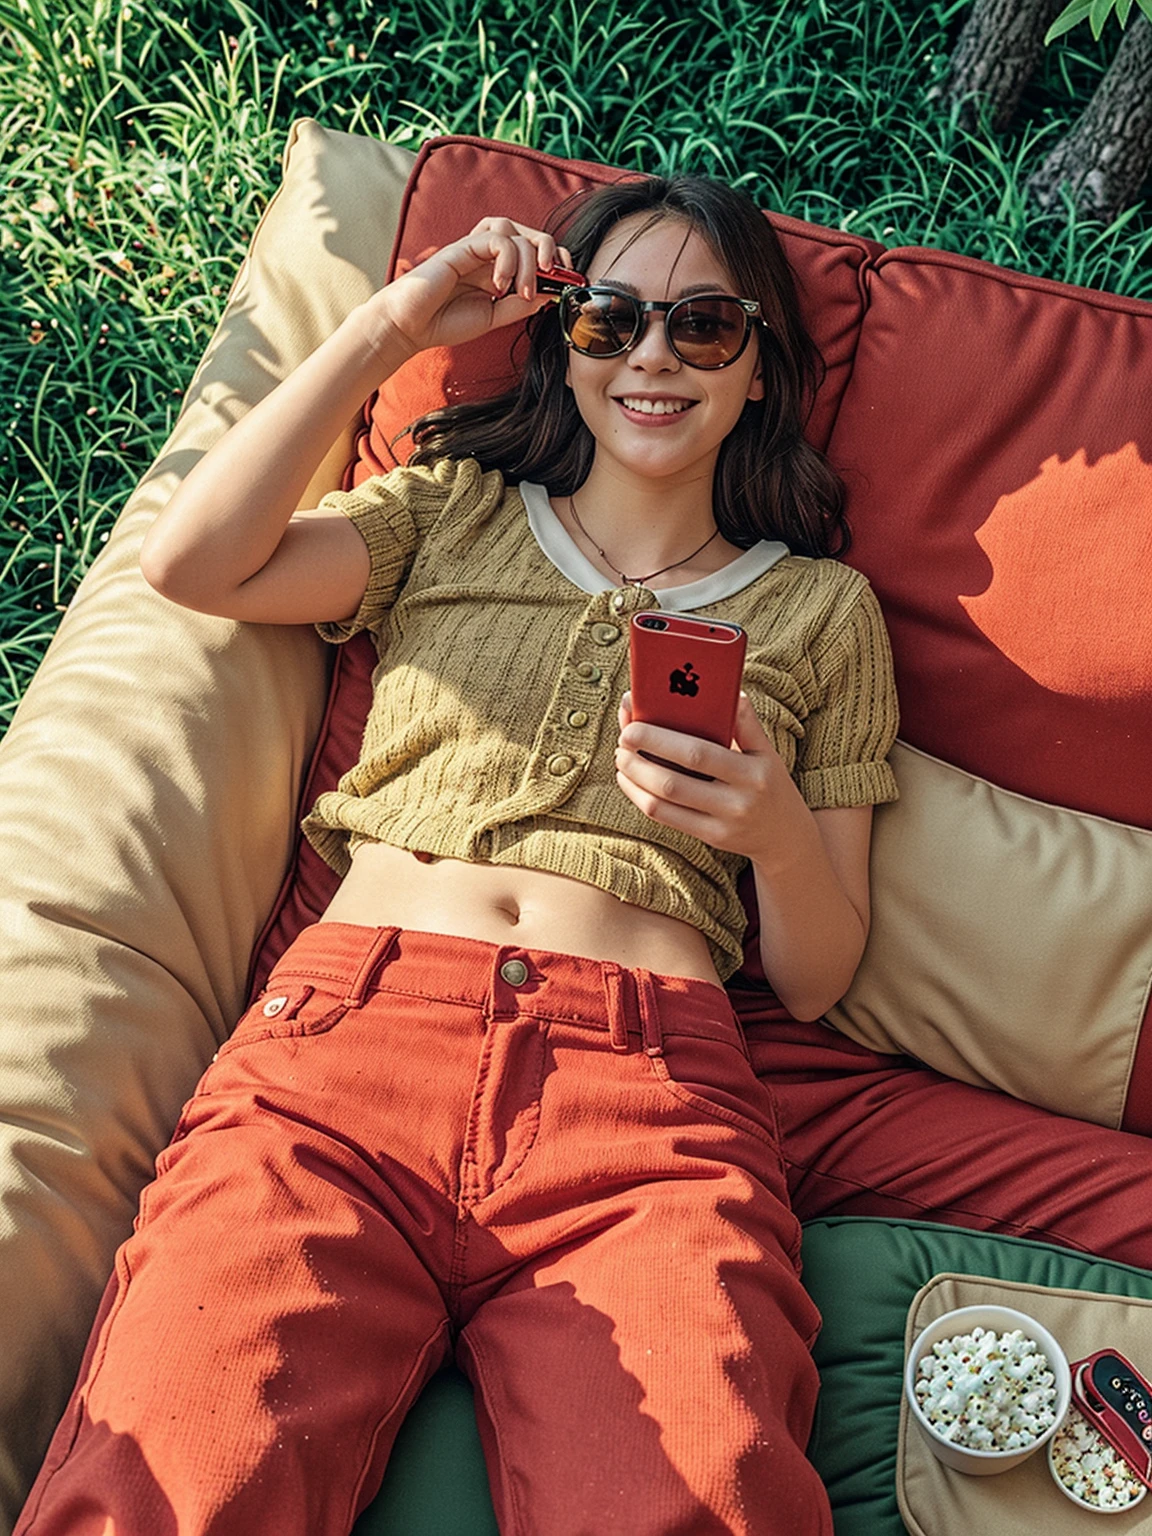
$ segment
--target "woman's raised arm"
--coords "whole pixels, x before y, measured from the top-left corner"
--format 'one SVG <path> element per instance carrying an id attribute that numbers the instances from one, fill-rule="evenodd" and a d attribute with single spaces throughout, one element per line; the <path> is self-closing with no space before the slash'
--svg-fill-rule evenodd
<path id="1" fill-rule="evenodd" d="M 372 391 L 415 353 L 430 346 L 457 344 L 528 316 L 549 300 L 536 294 L 535 271 L 566 258 L 550 235 L 501 219 L 485 219 L 465 238 L 445 247 L 357 307 L 319 348 L 221 438 L 193 468 L 145 537 L 140 559 L 149 584 L 181 605 L 216 615 L 259 622 L 306 623 L 345 618 L 357 608 L 369 576 L 368 552 L 355 527 L 339 514 L 294 511 L 311 478 L 338 434 Z"/>

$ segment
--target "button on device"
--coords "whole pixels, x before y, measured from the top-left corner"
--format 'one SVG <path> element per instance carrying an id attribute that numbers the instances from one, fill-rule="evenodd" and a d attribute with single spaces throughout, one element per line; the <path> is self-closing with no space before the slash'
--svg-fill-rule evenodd
<path id="1" fill-rule="evenodd" d="M 548 772 L 554 776 L 563 776 L 570 772 L 575 765 L 572 757 L 567 754 L 556 754 L 548 759 L 547 766 Z"/>
<path id="2" fill-rule="evenodd" d="M 528 967 L 524 961 L 517 959 L 512 959 L 502 964 L 500 968 L 500 975 L 508 984 L 515 987 L 523 985 L 528 977 Z"/>
<path id="3" fill-rule="evenodd" d="M 264 1017 L 273 1018 L 279 1015 L 287 1005 L 289 999 L 285 996 L 279 996 L 268 1000 L 263 1006 L 262 1011 Z"/>
<path id="4" fill-rule="evenodd" d="M 589 716 L 587 712 L 583 710 L 571 710 L 567 716 L 567 724 L 571 727 L 579 729 L 584 727 L 588 724 Z"/>
<path id="5" fill-rule="evenodd" d="M 605 647 L 614 644 L 620 637 L 621 632 L 618 626 L 605 622 L 599 622 L 592 625 L 591 634 L 594 642 Z"/>
<path id="6" fill-rule="evenodd" d="M 602 674 L 601 669 L 589 662 L 582 662 L 576 666 L 575 670 L 578 677 L 585 681 L 595 684 L 600 681 Z"/>

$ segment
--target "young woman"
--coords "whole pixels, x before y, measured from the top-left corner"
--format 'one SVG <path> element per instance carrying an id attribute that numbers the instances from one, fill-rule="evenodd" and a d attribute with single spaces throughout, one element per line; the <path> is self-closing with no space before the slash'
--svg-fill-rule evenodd
<path id="1" fill-rule="evenodd" d="M 817 1386 L 808 1350 L 819 1321 L 797 1278 L 798 1228 L 787 1206 L 771 1094 L 757 1081 L 721 984 L 739 965 L 744 919 L 735 880 L 752 861 L 767 976 L 797 1018 L 816 1019 L 848 986 L 867 934 L 870 806 L 895 794 L 885 757 L 896 727 L 890 665 L 878 609 L 864 580 L 828 556 L 845 543 L 838 482 L 800 436 L 815 371 L 785 262 L 768 223 L 745 198 L 713 182 L 630 179 L 589 196 L 556 237 L 494 217 L 381 290 L 201 461 L 148 535 L 141 561 L 150 582 L 180 604 L 253 623 L 315 623 L 336 643 L 368 627 L 381 652 L 360 760 L 306 818 L 307 835 L 344 876 L 330 909 L 290 947 L 188 1105 L 116 1265 L 75 1394 L 17 1530 L 21 1533 L 346 1533 L 377 1489 L 398 1424 L 430 1375 L 454 1355 L 472 1378 L 500 1529 L 512 1536 L 831 1532 L 827 1499 L 803 1455 Z M 438 413 L 417 425 L 414 462 L 307 512 L 293 511 L 316 465 L 363 397 L 423 347 L 458 343 L 529 316 L 531 355 L 513 396 Z M 732 747 L 641 724 L 629 711 L 627 628 L 631 614 L 661 607 L 739 621 L 750 638 Z M 538 291 L 536 272 L 560 260 L 588 277 L 558 298 Z"/>

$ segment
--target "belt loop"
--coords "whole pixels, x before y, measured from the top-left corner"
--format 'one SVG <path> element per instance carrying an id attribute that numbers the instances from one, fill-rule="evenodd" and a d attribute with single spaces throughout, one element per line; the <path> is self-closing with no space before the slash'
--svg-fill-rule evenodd
<path id="1" fill-rule="evenodd" d="M 364 995 L 380 970 L 387 961 L 400 933 L 397 927 L 380 928 L 372 941 L 353 979 L 344 1002 L 346 1007 L 357 1008 L 363 1006 Z"/>
<path id="2" fill-rule="evenodd" d="M 611 1048 L 617 1053 L 627 1053 L 629 1049 L 627 1008 L 626 995 L 624 989 L 624 977 L 620 967 L 607 961 L 603 966 L 606 1012 L 610 1035 Z"/>
<path id="3" fill-rule="evenodd" d="M 655 987 L 651 973 L 647 971 L 637 970 L 634 974 L 640 1018 L 642 1040 L 645 1053 L 653 1057 L 662 1055 L 662 1031 Z"/>

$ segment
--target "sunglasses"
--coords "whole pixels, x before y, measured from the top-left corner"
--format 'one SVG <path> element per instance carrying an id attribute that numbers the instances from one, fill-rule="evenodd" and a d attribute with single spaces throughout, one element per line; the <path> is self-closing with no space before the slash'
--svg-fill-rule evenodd
<path id="1" fill-rule="evenodd" d="M 610 287 L 592 285 L 565 289 L 557 300 L 561 327 L 567 344 L 584 356 L 603 358 L 617 356 L 633 348 L 641 338 L 648 312 L 663 313 L 666 339 L 671 352 L 686 365 L 703 370 L 721 369 L 735 363 L 747 346 L 754 319 L 759 316 L 760 302 L 731 296 L 705 294 L 672 301 L 644 301 Z"/>

